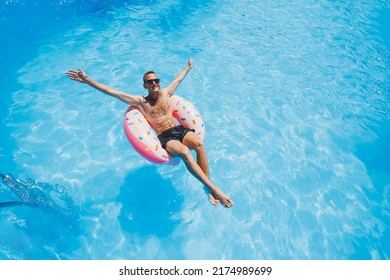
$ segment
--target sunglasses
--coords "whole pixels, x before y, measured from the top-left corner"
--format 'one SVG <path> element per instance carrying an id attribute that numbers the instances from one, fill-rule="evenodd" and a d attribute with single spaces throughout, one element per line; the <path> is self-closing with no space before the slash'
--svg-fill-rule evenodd
<path id="1" fill-rule="evenodd" d="M 158 84 L 160 83 L 160 79 L 149 79 L 151 80 L 147 80 L 143 81 L 146 83 L 144 84 L 152 85 L 154 81 L 157 85 Z"/>

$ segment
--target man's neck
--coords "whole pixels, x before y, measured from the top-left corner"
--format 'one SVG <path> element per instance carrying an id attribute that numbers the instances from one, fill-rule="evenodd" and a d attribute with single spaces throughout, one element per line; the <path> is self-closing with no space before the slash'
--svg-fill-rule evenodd
<path id="1" fill-rule="evenodd" d="M 148 92 L 150 93 L 145 97 L 145 99 L 153 101 L 156 101 L 158 97 L 158 93 L 152 93 Z"/>

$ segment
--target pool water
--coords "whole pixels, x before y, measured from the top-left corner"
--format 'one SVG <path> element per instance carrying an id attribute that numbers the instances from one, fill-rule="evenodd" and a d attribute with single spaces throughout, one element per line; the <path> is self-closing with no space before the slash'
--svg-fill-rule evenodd
<path id="1" fill-rule="evenodd" d="M 163 1 L 54 1 L 50 4 L 42 1 L 2 1 L 0 13 L 1 46 L 0 144 L 0 259 L 390 259 L 390 130 L 389 121 L 390 3 L 384 0 L 342 1 L 169 0 Z M 206 123 L 206 143 L 212 181 L 235 201 L 234 208 L 212 207 L 202 186 L 187 170 L 182 162 L 177 166 L 151 164 L 138 155 L 131 147 L 123 133 L 122 120 L 126 105 L 87 86 L 69 80 L 64 73 L 69 69 L 83 68 L 92 78 L 132 94 L 145 94 L 142 84 L 142 74 L 148 70 L 156 71 L 166 86 L 185 65 L 191 55 L 196 64 L 176 92 L 194 103 L 201 112 Z"/>

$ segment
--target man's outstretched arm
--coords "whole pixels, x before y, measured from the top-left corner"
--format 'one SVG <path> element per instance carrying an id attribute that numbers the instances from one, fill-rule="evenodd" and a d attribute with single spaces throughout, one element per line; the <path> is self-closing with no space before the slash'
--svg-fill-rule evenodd
<path id="1" fill-rule="evenodd" d="M 108 85 L 103 84 L 92 79 L 80 68 L 77 69 L 80 71 L 71 70 L 67 71 L 66 74 L 70 79 L 77 81 L 81 83 L 84 83 L 106 94 L 114 97 L 130 105 L 132 105 L 136 106 L 140 101 L 140 96 L 128 95 L 130 94 L 125 93 L 114 88 Z"/>
<path id="2" fill-rule="evenodd" d="M 195 63 L 193 59 L 190 57 L 187 64 L 183 70 L 176 76 L 169 86 L 164 89 L 165 90 L 167 91 L 169 95 L 173 95 L 175 91 L 181 82 L 185 77 L 188 73 L 190 69 L 194 66 Z"/>

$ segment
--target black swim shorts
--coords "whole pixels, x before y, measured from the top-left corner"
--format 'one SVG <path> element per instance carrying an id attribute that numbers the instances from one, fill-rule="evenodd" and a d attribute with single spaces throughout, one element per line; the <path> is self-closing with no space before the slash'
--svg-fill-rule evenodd
<path id="1" fill-rule="evenodd" d="M 191 131 L 194 132 L 196 131 L 193 129 L 187 129 L 180 125 L 173 127 L 166 130 L 158 136 L 158 138 L 163 148 L 165 148 L 166 144 L 171 140 L 177 140 L 181 142 L 182 142 L 186 134 Z"/>

